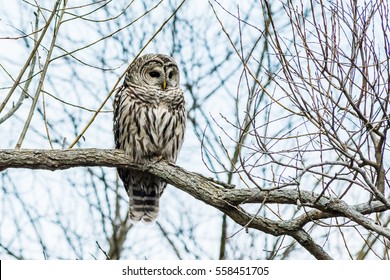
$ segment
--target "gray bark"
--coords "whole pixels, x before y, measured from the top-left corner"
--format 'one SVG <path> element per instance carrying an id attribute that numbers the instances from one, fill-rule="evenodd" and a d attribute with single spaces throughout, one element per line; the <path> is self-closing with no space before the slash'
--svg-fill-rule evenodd
<path id="1" fill-rule="evenodd" d="M 131 162 L 123 151 L 117 150 L 85 149 L 73 149 L 69 150 L 0 150 L 0 171 L 9 168 L 20 168 L 53 170 L 59 170 L 77 167 L 90 166 L 121 167 L 144 171 L 159 177 L 181 190 L 226 214 L 237 223 L 246 228 L 253 228 L 274 236 L 287 235 L 292 237 L 311 253 L 315 257 L 319 259 L 332 259 L 321 246 L 317 244 L 302 227 L 308 223 L 314 220 L 332 217 L 346 217 L 366 228 L 384 236 L 390 240 L 390 230 L 377 224 L 363 215 L 387 210 L 387 207 L 380 202 L 376 201 L 351 206 L 340 200 L 305 191 L 299 191 L 295 189 L 277 189 L 266 191 L 255 188 L 249 189 L 235 189 L 234 186 L 228 185 L 203 176 L 197 173 L 190 172 L 182 168 L 164 161 L 153 162 L 142 164 Z M 243 204 L 265 204 L 275 203 L 284 204 L 290 204 L 309 208 L 303 215 L 291 220 L 275 221 L 243 210 Z"/>

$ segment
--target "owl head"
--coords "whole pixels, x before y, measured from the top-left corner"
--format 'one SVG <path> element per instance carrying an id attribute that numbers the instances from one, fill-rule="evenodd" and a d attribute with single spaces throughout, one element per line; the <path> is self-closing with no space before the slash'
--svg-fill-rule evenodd
<path id="1" fill-rule="evenodd" d="M 140 57 L 131 64 L 126 76 L 125 83 L 130 84 L 134 84 L 139 86 L 143 86 L 153 87 L 160 90 L 164 90 L 172 88 L 177 88 L 179 84 L 179 72 L 178 67 L 176 63 L 172 57 L 166 55 L 160 54 L 147 54 Z"/>

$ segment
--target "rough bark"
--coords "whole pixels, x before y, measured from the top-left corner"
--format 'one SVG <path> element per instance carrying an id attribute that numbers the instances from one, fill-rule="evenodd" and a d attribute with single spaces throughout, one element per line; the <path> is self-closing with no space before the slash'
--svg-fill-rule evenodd
<path id="1" fill-rule="evenodd" d="M 274 236 L 287 235 L 292 237 L 318 259 L 332 259 L 311 237 L 302 227 L 313 220 L 334 217 L 346 217 L 366 228 L 384 236 L 390 240 L 390 230 L 377 224 L 373 220 L 363 215 L 387 210 L 387 207 L 378 201 L 350 206 L 340 199 L 325 197 L 315 193 L 293 189 L 280 189 L 268 191 L 262 191 L 258 189 L 236 189 L 232 186 L 217 182 L 212 179 L 163 161 L 142 164 L 130 162 L 125 153 L 119 150 L 83 149 L 73 149 L 69 150 L 0 150 L 0 171 L 9 168 L 20 168 L 53 170 L 61 170 L 76 167 L 91 166 L 122 167 L 145 171 L 157 176 L 197 199 L 220 210 L 236 222 L 246 228 L 253 228 Z M 249 203 L 266 204 L 275 203 L 296 205 L 309 208 L 304 214 L 292 220 L 275 221 L 246 211 L 242 206 Z"/>

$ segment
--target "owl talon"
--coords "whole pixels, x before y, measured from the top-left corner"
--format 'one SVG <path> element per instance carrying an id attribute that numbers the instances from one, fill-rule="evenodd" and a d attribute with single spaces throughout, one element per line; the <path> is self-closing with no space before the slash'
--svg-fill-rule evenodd
<path id="1" fill-rule="evenodd" d="M 164 160 L 162 156 L 157 156 L 159 157 L 155 158 L 155 162 L 160 162 Z"/>
<path id="2" fill-rule="evenodd" d="M 163 161 L 164 159 L 162 155 L 158 155 L 160 156 L 153 156 L 149 158 L 149 161 L 153 163 L 157 163 Z"/>

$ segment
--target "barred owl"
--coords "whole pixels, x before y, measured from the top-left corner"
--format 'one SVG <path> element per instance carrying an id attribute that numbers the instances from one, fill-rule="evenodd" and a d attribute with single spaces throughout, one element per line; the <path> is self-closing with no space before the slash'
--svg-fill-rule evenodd
<path id="1" fill-rule="evenodd" d="M 137 59 L 131 66 L 126 74 L 123 85 L 118 89 L 113 103 L 114 111 L 114 125 L 115 145 L 117 149 L 124 150 L 134 162 L 144 162 L 150 160 L 163 159 L 175 163 L 183 142 L 186 118 L 185 103 L 183 93 L 179 86 L 179 69 L 173 58 L 160 54 L 147 54 Z M 144 172 L 118 168 L 118 173 L 129 196 L 129 213 L 131 221 L 135 223 L 142 220 L 147 223 L 151 223 L 157 218 L 159 207 L 159 199 L 167 184 L 156 177 Z"/>

